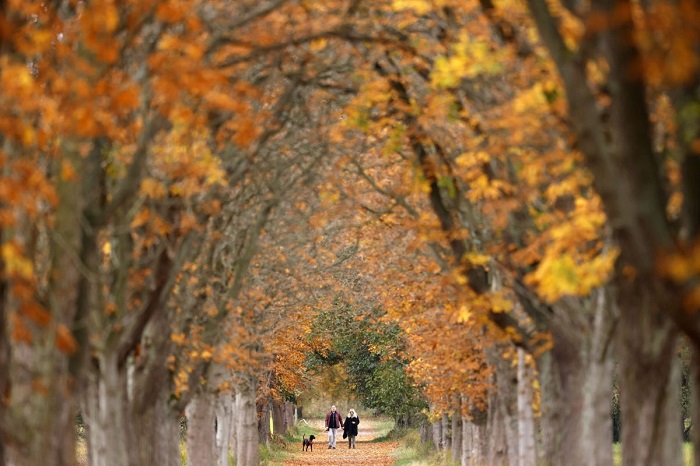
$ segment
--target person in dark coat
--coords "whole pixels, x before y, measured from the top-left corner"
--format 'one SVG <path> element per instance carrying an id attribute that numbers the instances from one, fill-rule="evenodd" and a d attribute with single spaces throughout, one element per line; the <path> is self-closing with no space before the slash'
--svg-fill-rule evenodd
<path id="1" fill-rule="evenodd" d="M 343 437 L 348 439 L 349 448 L 355 449 L 355 444 L 356 438 L 358 434 L 358 426 L 360 421 L 359 418 L 355 412 L 354 409 L 350 409 L 349 413 L 345 420 L 344 425 L 344 432 Z"/>

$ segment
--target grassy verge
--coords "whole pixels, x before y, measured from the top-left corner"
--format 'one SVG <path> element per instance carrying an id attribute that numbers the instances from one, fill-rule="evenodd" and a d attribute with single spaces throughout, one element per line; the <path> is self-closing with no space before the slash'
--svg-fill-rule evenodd
<path id="1" fill-rule="evenodd" d="M 456 465 L 460 462 L 453 462 L 450 456 L 450 452 L 436 452 L 433 442 L 421 443 L 419 431 L 415 429 L 392 431 L 388 434 L 387 439 L 392 440 L 397 440 L 400 445 L 395 455 L 396 459 L 395 466 L 435 466 Z"/>
<path id="2" fill-rule="evenodd" d="M 694 461 L 693 448 L 692 443 L 683 443 L 683 466 L 692 466 Z M 620 466 L 622 463 L 622 453 L 621 444 L 617 443 L 613 443 L 613 462 L 614 466 Z"/>

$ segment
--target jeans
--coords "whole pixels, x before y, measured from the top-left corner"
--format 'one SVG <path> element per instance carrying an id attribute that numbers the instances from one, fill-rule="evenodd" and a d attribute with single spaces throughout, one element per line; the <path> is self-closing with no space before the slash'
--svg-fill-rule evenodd
<path id="1" fill-rule="evenodd" d="M 349 448 L 355 448 L 356 436 L 349 436 L 348 439 L 349 444 Z"/>
<path id="2" fill-rule="evenodd" d="M 329 447 L 331 447 L 335 448 L 336 446 L 336 442 L 337 428 L 329 428 L 328 431 L 328 441 Z"/>

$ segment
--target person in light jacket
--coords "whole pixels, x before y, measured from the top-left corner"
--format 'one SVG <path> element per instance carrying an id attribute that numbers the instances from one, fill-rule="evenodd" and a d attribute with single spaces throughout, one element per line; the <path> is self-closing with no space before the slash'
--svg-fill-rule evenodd
<path id="1" fill-rule="evenodd" d="M 355 412 L 354 409 L 350 409 L 349 413 L 345 420 L 344 425 L 344 431 L 343 438 L 347 437 L 348 441 L 349 448 L 355 449 L 355 444 L 356 438 L 358 434 L 358 426 L 360 421 L 359 418 Z"/>
<path id="2" fill-rule="evenodd" d="M 336 406 L 332 406 L 331 411 L 326 414 L 325 421 L 325 426 L 328 433 L 328 449 L 336 449 L 336 439 L 337 429 L 343 427 L 342 417 L 336 410 Z"/>

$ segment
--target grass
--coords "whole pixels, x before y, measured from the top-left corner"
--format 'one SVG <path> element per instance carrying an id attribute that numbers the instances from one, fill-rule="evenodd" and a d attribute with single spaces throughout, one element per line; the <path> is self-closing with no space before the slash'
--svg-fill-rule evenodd
<path id="1" fill-rule="evenodd" d="M 387 440 L 398 440 L 400 445 L 395 455 L 396 459 L 395 466 L 439 466 L 459 464 L 451 461 L 450 452 L 444 451 L 437 453 L 432 442 L 421 443 L 419 430 L 414 429 L 391 431 L 386 437 Z"/>
<path id="2" fill-rule="evenodd" d="M 683 466 L 692 466 L 694 458 L 693 452 L 693 448 L 692 443 L 683 443 Z M 620 443 L 613 443 L 613 462 L 614 466 L 618 466 L 622 464 L 622 451 Z"/>

